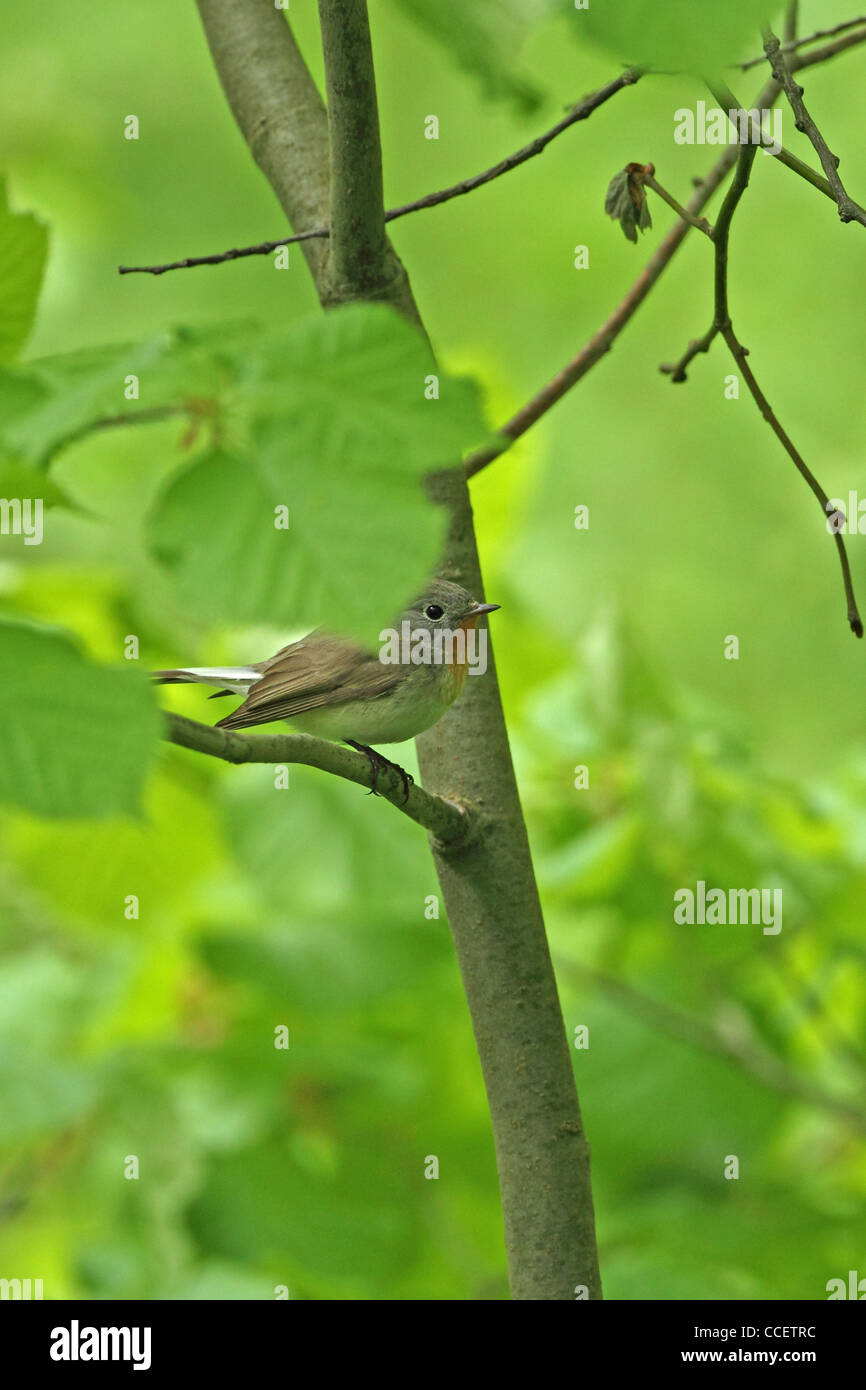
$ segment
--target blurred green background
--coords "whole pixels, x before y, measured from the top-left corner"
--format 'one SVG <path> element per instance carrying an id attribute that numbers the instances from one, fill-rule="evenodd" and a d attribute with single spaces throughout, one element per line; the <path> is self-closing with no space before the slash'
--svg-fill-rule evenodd
<path id="1" fill-rule="evenodd" d="M 711 249 L 694 234 L 609 356 L 521 444 L 472 483 L 498 663 L 569 1034 L 586 1023 L 591 1046 L 574 1054 L 593 1167 L 605 1294 L 611 1298 L 824 1298 L 827 1280 L 866 1269 L 866 1005 L 862 909 L 866 856 L 865 649 L 847 631 L 836 556 L 816 504 L 748 398 L 725 399 L 729 362 L 718 343 L 677 387 L 657 370 L 707 328 L 712 312 Z M 275 1284 L 307 1299 L 479 1299 L 507 1295 L 495 1168 L 480 1072 L 445 921 L 424 917 L 436 884 L 423 834 L 357 789 L 300 767 L 278 795 L 270 768 L 229 768 L 168 748 L 149 781 L 143 820 L 44 821 L 7 809 L 0 820 L 0 1277 L 43 1277 L 47 1298 L 271 1298 Z M 36 211 L 51 229 L 50 268 L 28 357 L 141 338 L 171 324 L 203 325 L 248 315 L 273 328 L 316 310 L 301 254 L 275 288 L 267 259 L 150 278 L 116 276 L 117 264 L 166 260 L 280 236 L 284 224 L 225 107 L 191 3 L 24 7 L 2 2 L 8 61 L 0 101 L 0 159 L 15 207 Z M 630 160 L 648 161 L 682 202 L 717 151 L 673 143 L 673 111 L 704 96 L 698 81 L 664 75 L 624 92 L 521 169 L 477 193 L 394 225 L 393 235 L 442 363 L 482 381 L 490 424 L 500 423 L 579 349 L 623 295 L 674 216 L 655 200 L 655 227 L 633 248 L 602 211 L 607 181 Z M 617 56 L 587 42 L 571 5 L 538 5 L 534 24 L 435 6 L 442 25 L 416 23 L 419 5 L 372 0 L 389 206 L 480 171 L 554 123 L 567 105 L 617 73 Z M 831 497 L 865 490 L 861 228 L 841 226 L 830 203 L 761 155 L 732 234 L 731 311 L 761 384 Z M 94 661 L 119 663 L 125 634 L 138 633 L 147 666 L 242 659 L 287 634 L 207 625 L 177 604 L 143 544 L 143 519 L 161 480 L 184 455 L 183 426 L 173 423 L 98 436 L 64 451 L 53 472 L 80 510 L 55 512 L 41 548 L 0 539 L 1 608 L 74 632 Z M 866 51 L 857 50 L 805 75 L 806 92 L 855 197 L 866 198 L 860 103 Z M 727 887 L 783 887 L 784 930 L 673 926 L 672 893 L 701 879 Z M 317 75 L 315 4 L 294 0 L 291 18 Z M 802 33 L 849 17 L 842 4 L 803 3 Z M 195 717 L 212 717 L 198 691 L 168 692 L 165 702 Z M 866 599 L 866 539 L 850 537 L 854 581 Z M 750 102 L 764 73 L 730 74 L 737 95 Z M 815 162 L 786 111 L 785 143 Z M 141 140 L 121 138 L 126 114 L 140 116 Z M 590 247 L 590 269 L 573 269 L 574 245 Z M 727 1154 L 740 1156 L 740 1180 L 723 1179 Z M 439 141 L 423 139 L 426 115 L 439 116 Z M 122 1176 L 127 1154 L 140 1157 L 139 1181 Z M 576 505 L 589 506 L 589 530 L 574 530 Z M 426 1155 L 439 1156 L 439 1180 L 424 1180 Z M 139 895 L 140 919 L 124 918 L 126 895 Z M 576 765 L 589 766 L 589 789 L 574 789 Z M 723 658 L 727 635 L 739 637 L 739 660 Z M 272 1046 L 279 1025 L 290 1028 L 289 1051 Z"/>

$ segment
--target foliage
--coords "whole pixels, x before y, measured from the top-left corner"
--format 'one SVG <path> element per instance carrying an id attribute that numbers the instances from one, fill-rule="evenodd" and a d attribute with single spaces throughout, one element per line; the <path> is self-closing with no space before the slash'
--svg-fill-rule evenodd
<path id="1" fill-rule="evenodd" d="M 105 0 L 87 18 L 61 8 L 50 30 L 23 6 L 6 17 L 18 60 L 0 102 L 12 201 L 52 226 L 53 248 L 31 351 L 20 361 L 43 262 L 42 233 L 30 213 L 0 214 L 0 304 L 9 305 L 0 374 L 0 492 L 51 502 L 41 547 L 0 536 L 0 833 L 0 1276 L 43 1277 L 49 1297 L 270 1298 L 281 1283 L 297 1298 L 447 1299 L 505 1297 L 496 1175 L 481 1078 L 445 921 L 424 915 L 437 888 L 422 834 L 356 788 L 296 767 L 284 791 L 269 767 L 228 768 L 157 743 L 157 707 L 141 668 L 259 658 L 315 620 L 359 631 L 380 625 L 429 567 L 441 533 L 418 479 L 478 442 L 485 429 L 469 376 L 483 379 L 488 418 L 498 422 L 577 350 L 612 308 L 667 223 L 661 206 L 637 250 L 612 232 L 602 205 L 611 170 L 652 157 L 664 185 L 683 198 L 713 152 L 674 144 L 672 110 L 702 93 L 687 77 L 642 82 L 506 180 L 393 229 L 444 361 L 438 401 L 424 398 L 427 356 L 384 309 L 315 315 L 300 256 L 282 273 L 268 259 L 154 279 L 115 279 L 114 264 L 279 236 L 275 211 L 229 124 L 191 9 L 164 0 L 131 10 L 120 30 Z M 510 728 L 569 1033 L 586 1024 L 591 1046 L 574 1053 L 592 1156 L 607 1297 L 815 1298 L 863 1257 L 863 1136 L 833 1101 L 863 1107 L 865 1012 L 861 907 L 866 861 L 866 760 L 862 735 L 862 654 L 840 614 L 834 556 L 820 516 L 749 402 L 725 399 L 723 356 L 698 360 L 685 387 L 656 372 L 704 325 L 711 297 L 708 251 L 697 238 L 613 353 L 524 445 L 472 484 Z M 396 0 L 376 26 L 387 172 L 399 201 L 479 170 L 559 117 L 563 103 L 611 78 L 611 58 L 641 59 L 626 38 L 667 45 L 673 6 L 646 7 L 624 35 L 625 5 L 576 11 L 476 6 L 439 32 L 392 24 Z M 760 159 L 731 246 L 736 317 L 780 413 L 833 496 L 866 484 L 850 442 L 862 434 L 863 316 L 836 313 L 860 275 L 859 234 L 770 160 Z M 784 930 L 674 925 L 673 892 L 698 882 L 783 887 Z M 808 1104 L 699 1044 L 700 1024 L 776 1062 L 829 1101 Z M 827 127 L 847 139 L 861 56 L 809 77 Z M 693 1021 L 691 1042 L 649 1021 L 610 985 L 613 979 Z M 536 94 L 538 114 L 488 105 L 463 67 L 481 55 L 485 91 Z M 213 717 L 202 692 L 180 689 L 160 699 L 196 717 Z M 838 6 L 803 3 L 804 28 L 846 18 Z M 734 24 L 716 53 L 726 62 L 752 51 Z M 47 69 L 55 79 L 42 111 L 25 99 Z M 94 425 L 139 410 L 164 412 L 149 424 Z M 122 140 L 123 116 L 138 109 L 142 140 Z M 590 245 L 591 271 L 573 269 L 574 242 Z M 422 139 L 426 112 L 442 116 L 439 142 Z M 314 17 L 298 6 L 297 29 L 311 47 Z M 721 1176 L 729 1153 L 740 1155 L 740 1181 Z M 287 533 L 269 524 L 279 504 L 291 510 Z M 740 660 L 723 659 L 728 633 L 740 636 Z M 589 530 L 574 530 L 575 505 L 589 506 Z M 855 579 L 865 576 L 856 535 L 850 539 Z M 139 637 L 139 661 L 123 659 L 129 634 Z M 139 1157 L 139 1180 L 123 1178 L 128 1154 Z M 100 33 L 117 42 L 109 73 Z"/>

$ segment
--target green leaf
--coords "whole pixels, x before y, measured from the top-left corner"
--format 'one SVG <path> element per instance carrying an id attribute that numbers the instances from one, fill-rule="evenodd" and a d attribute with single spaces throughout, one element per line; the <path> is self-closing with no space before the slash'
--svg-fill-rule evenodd
<path id="1" fill-rule="evenodd" d="M 473 0 L 470 5 L 461 0 L 438 0 L 434 5 L 427 0 L 394 0 L 398 7 L 454 57 L 459 65 L 479 80 L 487 96 L 509 99 L 525 110 L 532 110 L 539 104 L 540 94 L 536 85 L 521 75 L 516 53 L 531 27 L 557 10 L 553 0 Z"/>
<path id="2" fill-rule="evenodd" d="M 47 358 L 0 373 L 0 435 L 9 450 L 36 464 L 45 464 L 54 453 L 105 418 L 115 419 L 179 405 L 193 397 L 215 395 L 226 375 L 218 355 L 175 330 L 136 344 L 115 344 Z M 139 396 L 129 399 L 126 394 L 128 377 L 137 377 Z"/>
<path id="3" fill-rule="evenodd" d="M 305 606 L 300 567 L 291 532 L 275 528 L 274 504 L 255 472 L 227 452 L 211 450 L 170 481 L 147 520 L 148 538 L 153 553 L 172 573 L 179 599 L 191 613 L 213 623 L 292 622 L 295 602 L 294 620 Z"/>
<path id="4" fill-rule="evenodd" d="M 0 362 L 7 362 L 15 358 L 31 333 L 46 261 L 48 236 L 46 227 L 32 214 L 12 212 L 8 204 L 5 181 L 0 180 Z"/>
<path id="5" fill-rule="evenodd" d="M 230 384 L 254 343 L 261 347 L 261 332 L 249 320 L 192 330 L 178 326 L 139 343 L 110 344 L 40 359 L 23 366 L 0 369 L 0 436 L 8 451 L 42 466 L 58 451 L 105 419 L 156 419 L 160 410 L 186 408 L 192 414 L 215 415 L 217 401 L 228 399 Z M 133 388 L 130 378 L 137 377 L 137 394 L 127 395 Z"/>
<path id="6" fill-rule="evenodd" d="M 617 0 L 614 4 L 593 1 L 587 9 L 575 14 L 574 32 L 578 38 L 588 37 L 613 52 L 622 63 L 714 72 L 761 49 L 758 15 L 752 0 L 700 0 L 657 0 L 649 7 L 644 0 Z"/>
<path id="7" fill-rule="evenodd" d="M 63 506 L 69 509 L 77 510 L 77 506 L 68 494 L 43 471 L 38 471 L 17 459 L 0 456 L 0 497 L 8 499 L 13 498 L 40 498 L 45 507 Z"/>
<path id="8" fill-rule="evenodd" d="M 66 635 L 6 620 L 0 623 L 0 661 L 4 674 L 0 687 L 0 798 L 36 815 L 94 817 L 136 812 L 145 775 L 156 750 L 160 729 L 160 714 L 147 683 L 135 673 L 97 667 L 87 662 Z"/>
<path id="9" fill-rule="evenodd" d="M 458 465 L 465 449 L 485 433 L 474 387 L 439 373 L 439 399 L 427 399 L 424 386 L 433 368 L 424 342 L 399 315 L 381 306 L 355 305 L 303 324 L 247 353 L 236 393 L 246 412 L 246 452 L 213 451 L 169 484 L 151 517 L 149 535 L 155 551 L 175 572 L 181 596 L 193 611 L 224 621 L 322 624 L 344 633 L 371 639 L 418 592 L 434 569 L 441 551 L 446 517 L 427 497 L 422 481 L 430 470 Z M 288 508 L 289 529 L 278 529 L 276 508 Z"/>

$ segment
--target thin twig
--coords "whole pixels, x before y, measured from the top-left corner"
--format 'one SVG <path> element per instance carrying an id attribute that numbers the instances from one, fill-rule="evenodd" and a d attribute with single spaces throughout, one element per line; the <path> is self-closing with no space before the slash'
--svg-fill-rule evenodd
<path id="1" fill-rule="evenodd" d="M 192 423 L 199 421 L 217 412 L 202 410 L 202 404 L 196 400 L 177 404 L 146 408 L 119 415 L 100 417 L 77 426 L 68 433 L 52 439 L 35 460 L 37 468 L 45 469 L 58 454 L 95 432 L 123 427 L 159 423 L 172 418 L 186 418 Z"/>
<path id="2" fill-rule="evenodd" d="M 820 504 L 825 518 L 833 512 L 830 499 L 782 426 L 760 387 L 748 361 L 748 351 L 738 339 L 731 320 L 728 296 L 728 253 L 730 229 L 734 213 L 749 183 L 752 168 L 758 147 L 752 143 L 741 146 L 735 175 L 720 211 L 715 228 L 714 318 L 711 327 L 694 351 L 692 343 L 675 368 L 669 371 L 673 382 L 686 380 L 685 367 L 699 351 L 706 351 L 718 333 L 723 337 L 742 376 L 765 421 L 771 428 Z M 863 637 L 863 624 L 858 612 L 844 539 L 839 529 L 834 526 L 833 533 L 841 566 L 849 626 L 858 638 Z"/>
<path id="3" fill-rule="evenodd" d="M 767 144 L 759 123 L 750 110 L 742 106 L 736 97 L 725 84 L 718 83 L 709 87 L 717 102 L 740 133 L 744 116 L 748 118 L 750 141 L 762 147 L 782 164 L 821 192 L 838 206 L 836 195 L 829 181 L 815 170 L 784 147 Z M 858 208 L 852 202 L 851 207 Z"/>
<path id="4" fill-rule="evenodd" d="M 798 52 L 791 55 L 788 61 L 788 67 L 792 73 L 804 68 L 820 64 L 829 59 L 849 49 L 860 46 L 866 39 L 866 28 L 845 35 L 807 54 L 803 54 Z"/>
<path id="5" fill-rule="evenodd" d="M 819 502 L 825 518 L 833 514 L 833 508 L 827 495 L 781 425 L 763 393 L 747 361 L 747 351 L 738 340 L 730 323 L 726 329 L 721 330 L 733 357 L 764 419 L 770 426 Z M 844 539 L 839 529 L 833 527 L 833 537 L 836 544 L 842 571 L 849 626 L 857 638 L 862 638 L 864 629 L 857 606 Z"/>
<path id="6" fill-rule="evenodd" d="M 786 44 L 794 44 L 797 38 L 797 34 L 799 17 L 799 0 L 789 0 L 785 13 L 784 26 L 784 40 Z"/>
<path id="7" fill-rule="evenodd" d="M 534 424 L 554 406 L 611 348 L 615 340 L 645 299 L 689 233 L 692 223 L 681 218 L 675 223 L 617 307 L 572 360 L 568 363 L 500 429 L 489 442 L 468 456 L 464 463 L 467 476 L 472 477 L 504 453 Z M 736 149 L 728 147 L 698 187 L 686 209 L 695 218 L 730 171 L 736 161 Z M 766 88 L 762 96 L 765 105 L 771 99 Z M 773 82 L 772 92 L 778 90 Z"/>
<path id="8" fill-rule="evenodd" d="M 707 353 L 719 331 L 717 326 L 714 322 L 703 338 L 691 340 L 688 347 L 676 363 L 668 364 L 661 364 L 659 370 L 670 376 L 672 382 L 679 383 L 687 380 L 687 368 L 697 355 Z"/>
<path id="9" fill-rule="evenodd" d="M 643 184 L 653 190 L 680 217 L 691 226 L 704 233 L 712 240 L 713 236 L 713 228 L 706 218 L 694 216 L 689 210 L 681 205 L 657 180 L 654 175 L 645 173 L 641 176 Z"/>
<path id="10" fill-rule="evenodd" d="M 866 211 L 849 196 L 838 174 L 838 157 L 834 156 L 803 102 L 804 89 L 794 80 L 780 48 L 779 40 L 771 31 L 765 30 L 765 51 L 776 81 L 781 85 L 789 101 L 795 117 L 796 129 L 806 134 L 818 155 L 839 210 L 840 220 L 844 223 L 855 221 L 866 227 Z"/>
<path id="11" fill-rule="evenodd" d="M 165 739 L 182 747 L 232 763 L 304 764 L 371 789 L 374 781 L 367 756 L 335 743 L 301 734 L 247 736 L 169 713 L 166 717 Z M 470 815 L 463 804 L 429 793 L 414 783 L 409 784 L 407 797 L 402 779 L 396 769 L 385 767 L 377 774 L 376 793 L 415 822 L 431 832 L 442 845 L 454 847 L 467 841 L 470 828 Z"/>
<path id="12" fill-rule="evenodd" d="M 571 108 L 568 114 L 555 125 L 520 149 L 479 174 L 465 179 L 456 184 L 386 211 L 385 221 L 390 222 L 414 212 L 434 207 L 475 190 L 518 167 L 530 159 L 541 154 L 554 139 L 579 121 L 584 120 L 620 90 L 637 83 L 642 75 L 641 69 L 631 68 L 603 87 L 589 94 Z M 280 247 L 319 238 L 327 238 L 331 234 L 328 225 L 314 228 L 275 240 L 204 256 L 194 257 L 159 265 L 117 267 L 119 274 L 145 273 L 159 275 L 172 270 L 219 264 L 243 258 L 269 254 Z"/>
<path id="13" fill-rule="evenodd" d="M 815 31 L 807 36 L 788 39 L 781 45 L 782 52 L 786 54 L 793 52 L 820 39 L 834 36 L 866 24 L 866 15 L 845 21 L 832 27 Z M 765 62 L 765 53 L 744 62 L 733 65 L 742 71 L 746 71 Z"/>
<path id="14" fill-rule="evenodd" d="M 467 476 L 472 477 L 504 453 L 609 351 L 618 335 L 629 321 L 682 243 L 689 230 L 689 224 L 681 220 L 666 237 L 618 306 L 571 362 L 566 366 L 497 431 L 491 442 L 470 454 L 464 462 Z M 697 215 L 731 170 L 736 158 L 735 148 L 731 147 L 726 150 L 701 183 L 688 206 L 688 211 Z M 789 65 L 792 71 L 819 64 L 866 40 L 865 30 L 855 35 L 847 35 L 806 55 L 796 54 Z M 755 106 L 762 110 L 775 104 L 781 89 L 774 78 L 761 91 L 755 99 Z"/>

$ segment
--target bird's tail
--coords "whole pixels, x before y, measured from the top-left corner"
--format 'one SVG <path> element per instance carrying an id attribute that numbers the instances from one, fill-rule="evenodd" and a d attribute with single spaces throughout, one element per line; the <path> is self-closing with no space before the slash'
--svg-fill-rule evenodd
<path id="1" fill-rule="evenodd" d="M 150 672 L 151 678 L 157 684 L 196 683 L 218 687 L 221 693 L 247 694 L 252 685 L 261 678 L 261 672 L 253 667 L 212 667 L 210 668 L 183 668 Z"/>

